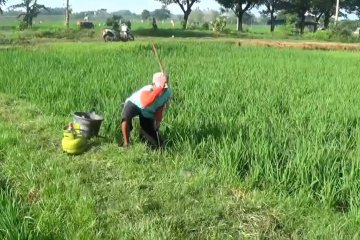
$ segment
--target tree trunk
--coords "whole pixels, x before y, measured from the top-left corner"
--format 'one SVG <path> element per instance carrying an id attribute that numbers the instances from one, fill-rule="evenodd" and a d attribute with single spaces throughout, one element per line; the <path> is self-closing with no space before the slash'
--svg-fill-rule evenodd
<path id="1" fill-rule="evenodd" d="M 69 11 L 69 0 L 67 0 L 66 9 L 65 23 L 67 30 L 69 27 L 70 14 Z"/>
<path id="2" fill-rule="evenodd" d="M 184 15 L 182 26 L 183 29 L 186 29 L 189 16 L 191 12 L 192 11 L 186 11 L 185 10 Z"/>
<path id="3" fill-rule="evenodd" d="M 30 15 L 28 24 L 30 28 L 32 28 L 33 22 L 33 16 L 32 18 Z"/>
<path id="4" fill-rule="evenodd" d="M 237 31 L 239 32 L 243 32 L 243 12 L 239 12 L 237 16 Z"/>
<path id="5" fill-rule="evenodd" d="M 271 15 L 271 32 L 274 32 L 275 28 L 275 20 L 274 13 L 274 9 L 272 9 L 270 13 Z"/>
<path id="6" fill-rule="evenodd" d="M 320 13 L 317 17 L 316 15 L 316 19 L 314 20 L 316 20 L 316 24 L 314 26 L 314 31 L 315 33 L 318 29 L 318 26 L 320 18 L 321 18 L 324 13 Z"/>
<path id="7" fill-rule="evenodd" d="M 30 26 L 30 20 L 31 10 L 29 6 L 26 7 L 26 12 L 25 16 L 23 20 L 24 21 L 26 22 L 26 28 L 29 28 Z"/>
<path id="8" fill-rule="evenodd" d="M 330 21 L 331 16 L 329 11 L 326 11 L 324 15 L 324 28 L 327 29 L 328 29 Z"/>
<path id="9" fill-rule="evenodd" d="M 304 33 L 305 23 L 305 12 L 302 12 L 300 16 L 300 33 L 302 34 Z"/>

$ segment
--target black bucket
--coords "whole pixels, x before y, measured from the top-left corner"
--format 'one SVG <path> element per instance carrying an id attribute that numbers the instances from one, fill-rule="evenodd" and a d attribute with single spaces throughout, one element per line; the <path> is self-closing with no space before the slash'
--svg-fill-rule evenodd
<path id="1" fill-rule="evenodd" d="M 76 123 L 80 125 L 80 130 L 83 136 L 87 138 L 91 138 L 97 136 L 98 136 L 101 125 L 103 120 L 104 120 L 102 116 L 99 115 L 94 112 L 75 112 L 74 115 L 74 123 Z"/>

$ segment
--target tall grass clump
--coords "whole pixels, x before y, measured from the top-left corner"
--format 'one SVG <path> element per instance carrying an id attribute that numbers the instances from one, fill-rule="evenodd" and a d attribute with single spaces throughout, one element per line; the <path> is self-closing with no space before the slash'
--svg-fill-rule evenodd
<path id="1" fill-rule="evenodd" d="M 8 187 L 0 186 L 0 206 L 1 204 L 0 213 L 0 235 L 1 239 L 33 239 L 36 235 L 33 230 L 34 228 L 32 219 L 30 216 L 26 216 L 26 214 L 23 210 L 23 206 L 15 192 Z"/>

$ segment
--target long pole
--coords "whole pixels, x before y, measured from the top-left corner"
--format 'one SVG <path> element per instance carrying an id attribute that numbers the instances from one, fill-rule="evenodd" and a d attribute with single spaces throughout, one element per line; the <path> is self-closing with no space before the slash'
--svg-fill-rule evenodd
<path id="1" fill-rule="evenodd" d="M 163 66 L 159 57 L 158 54 L 157 50 L 154 43 L 152 43 L 153 49 L 159 65 L 161 72 L 164 72 Z"/>
<path id="2" fill-rule="evenodd" d="M 336 25 L 338 21 L 339 11 L 339 4 L 340 0 L 337 0 L 336 7 L 336 14 L 335 19 L 335 23 Z"/>
<path id="3" fill-rule="evenodd" d="M 69 0 L 66 0 L 66 11 L 65 22 L 67 30 L 69 27 L 69 20 L 70 16 L 68 15 L 70 15 L 69 10 Z"/>
<path id="4" fill-rule="evenodd" d="M 162 73 L 164 73 L 164 71 L 163 64 L 162 64 L 156 48 L 154 43 L 152 43 L 152 46 L 156 57 L 160 68 Z M 158 146 L 159 148 L 160 146 L 159 130 L 160 129 L 156 129 L 157 140 Z"/>

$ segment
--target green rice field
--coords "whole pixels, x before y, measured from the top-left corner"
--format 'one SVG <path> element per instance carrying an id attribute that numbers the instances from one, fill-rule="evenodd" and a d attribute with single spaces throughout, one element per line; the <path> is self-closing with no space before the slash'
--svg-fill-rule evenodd
<path id="1" fill-rule="evenodd" d="M 0 204 L 0 236 L 6 239 L 288 239 L 350 239 L 359 237 L 360 175 L 360 100 L 359 55 L 353 52 L 313 51 L 256 47 L 241 47 L 232 42 L 169 39 L 157 41 L 158 51 L 169 74 L 173 97 L 161 127 L 161 133 L 167 142 L 164 152 L 150 151 L 140 142 L 135 129 L 131 136 L 135 144 L 129 149 L 121 149 L 120 114 L 122 103 L 132 92 L 151 82 L 152 74 L 159 69 L 149 41 L 107 44 L 103 43 L 59 43 L 0 50 L 0 166 Z M 89 111 L 93 109 L 102 114 L 105 118 L 100 131 L 102 138 L 95 139 L 91 150 L 79 156 L 67 156 L 61 149 L 62 129 L 71 119 L 74 111 Z"/>

